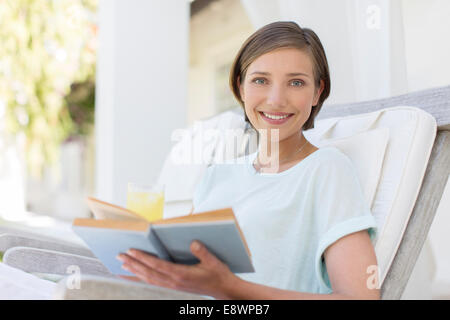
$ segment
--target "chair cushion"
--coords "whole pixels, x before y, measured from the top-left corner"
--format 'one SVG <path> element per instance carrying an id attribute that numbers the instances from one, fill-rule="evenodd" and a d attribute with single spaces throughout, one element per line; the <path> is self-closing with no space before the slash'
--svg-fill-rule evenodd
<path id="1" fill-rule="evenodd" d="M 372 206 L 378 184 L 380 177 L 383 161 L 389 137 L 389 128 L 380 128 L 360 133 L 349 137 L 321 140 L 317 141 L 313 144 L 319 147 L 332 146 L 336 147 L 350 158 L 356 167 L 360 181 L 366 200 L 370 207 Z M 308 139 L 312 142 L 313 138 Z"/>
<path id="2" fill-rule="evenodd" d="M 372 159 L 370 164 L 362 163 L 374 155 L 378 160 L 383 157 L 383 163 L 379 177 L 373 201 L 368 202 L 378 225 L 378 232 L 375 247 L 379 268 L 379 279 L 381 285 L 396 253 L 416 201 L 422 182 L 435 138 L 437 127 L 436 121 L 430 114 L 416 107 L 400 106 L 378 110 L 374 112 L 343 117 L 331 118 L 317 121 L 314 129 L 305 131 L 305 136 L 320 145 L 327 143 L 333 143 L 350 157 L 357 167 L 366 198 L 370 200 L 377 178 L 377 161 Z M 356 134 L 369 133 L 374 129 L 388 129 L 389 133 L 387 145 L 383 155 L 382 140 L 376 142 L 371 150 L 375 133 L 354 138 Z M 347 144 L 340 141 L 331 139 L 344 139 L 348 139 Z M 386 133 L 382 133 L 382 139 L 386 139 Z M 356 142 L 358 146 L 348 146 Z M 370 155 L 364 155 L 363 152 L 370 152 Z M 370 172 L 363 172 L 370 168 Z"/>
<path id="3" fill-rule="evenodd" d="M 242 142 L 244 138 L 244 133 L 246 126 L 243 115 L 237 110 L 230 110 L 208 119 L 195 122 L 191 127 L 177 131 L 172 135 L 172 139 L 177 141 L 171 150 L 165 161 L 160 174 L 158 178 L 158 182 L 165 185 L 165 195 L 164 218 L 169 218 L 184 215 L 189 213 L 192 207 L 192 199 L 196 186 L 209 164 L 222 161 L 233 155 L 228 152 L 223 152 L 227 148 L 227 139 L 236 137 L 239 144 L 245 146 Z M 239 148 L 237 156 L 241 156 L 245 152 L 245 148 Z M 227 136 L 231 132 L 234 136 Z"/>

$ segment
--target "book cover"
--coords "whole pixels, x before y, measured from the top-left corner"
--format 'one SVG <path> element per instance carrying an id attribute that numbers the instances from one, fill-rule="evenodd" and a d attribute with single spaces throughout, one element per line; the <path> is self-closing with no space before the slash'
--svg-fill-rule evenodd
<path id="1" fill-rule="evenodd" d="M 172 262 L 186 264 L 195 264 L 200 261 L 190 252 L 191 241 L 198 240 L 204 244 L 211 253 L 228 265 L 231 271 L 235 273 L 254 272 L 250 253 L 232 209 L 228 208 L 155 221 L 151 223 L 141 218 L 129 210 L 92 198 L 88 198 L 88 204 L 95 217 L 108 217 L 108 219 L 93 219 L 79 218 L 74 220 L 72 227 L 74 231 L 88 246 L 97 257 L 115 275 L 132 275 L 131 273 L 121 268 L 122 263 L 115 257 L 120 253 L 125 253 L 128 249 L 133 248 L 145 251 Z"/>

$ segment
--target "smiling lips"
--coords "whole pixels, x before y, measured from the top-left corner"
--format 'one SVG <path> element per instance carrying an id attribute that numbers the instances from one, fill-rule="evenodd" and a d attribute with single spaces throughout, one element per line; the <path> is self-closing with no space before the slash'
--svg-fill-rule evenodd
<path id="1" fill-rule="evenodd" d="M 269 123 L 272 124 L 282 124 L 286 122 L 293 114 L 287 113 L 278 112 L 274 113 L 259 112 L 264 120 Z"/>

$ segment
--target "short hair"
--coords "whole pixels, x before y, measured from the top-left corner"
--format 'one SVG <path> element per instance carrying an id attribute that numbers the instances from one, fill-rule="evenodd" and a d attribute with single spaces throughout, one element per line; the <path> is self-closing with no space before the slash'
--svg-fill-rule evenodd
<path id="1" fill-rule="evenodd" d="M 244 104 L 240 95 L 238 80 L 242 83 L 245 78 L 247 70 L 250 64 L 262 55 L 280 48 L 297 48 L 308 54 L 312 61 L 315 87 L 319 89 L 321 80 L 324 82 L 324 88 L 319 98 L 317 105 L 312 108 L 311 113 L 309 117 L 303 126 L 304 131 L 314 127 L 314 120 L 330 93 L 330 80 L 329 69 L 325 51 L 316 33 L 310 29 L 306 28 L 302 28 L 294 22 L 286 21 L 281 21 L 268 24 L 259 29 L 255 32 L 244 42 L 236 56 L 231 68 L 229 81 L 232 92 L 240 104 L 244 109 L 245 121 L 251 124 L 245 112 Z"/>

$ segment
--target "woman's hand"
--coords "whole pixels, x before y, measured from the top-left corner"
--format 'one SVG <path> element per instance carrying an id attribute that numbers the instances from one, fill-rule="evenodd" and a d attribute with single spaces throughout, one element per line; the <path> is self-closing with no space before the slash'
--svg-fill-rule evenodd
<path id="1" fill-rule="evenodd" d="M 227 266 L 212 254 L 199 241 L 193 241 L 190 246 L 191 252 L 201 261 L 195 265 L 185 265 L 177 264 L 163 260 L 139 250 L 133 249 L 128 250 L 127 254 L 120 254 L 117 258 L 123 262 L 122 268 L 133 273 L 140 279 L 147 283 L 172 289 L 205 295 L 212 296 L 218 299 L 228 299 L 227 290 L 233 282 L 240 279 L 232 273 Z M 123 277 L 128 279 L 131 277 Z"/>

